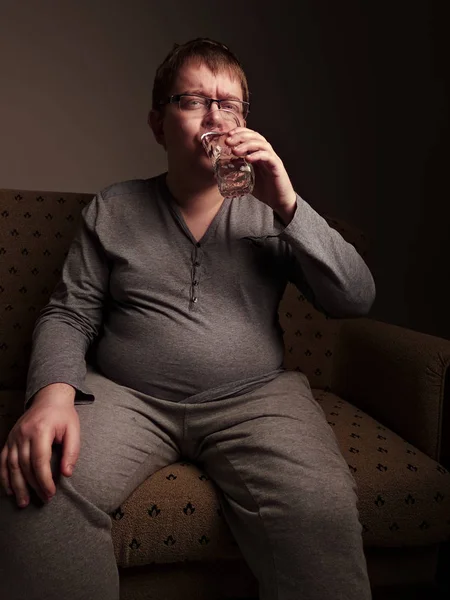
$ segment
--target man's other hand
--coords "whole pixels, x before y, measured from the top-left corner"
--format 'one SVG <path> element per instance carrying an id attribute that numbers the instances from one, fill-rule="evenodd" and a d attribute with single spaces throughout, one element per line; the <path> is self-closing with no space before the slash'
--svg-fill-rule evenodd
<path id="1" fill-rule="evenodd" d="M 5 445 L 0 455 L 0 483 L 8 495 L 15 495 L 18 506 L 23 508 L 29 505 L 30 496 L 27 484 L 32 487 L 43 502 L 47 502 L 56 494 L 56 487 L 52 476 L 51 465 L 52 447 L 53 443 L 60 443 L 63 447 L 61 466 L 61 473 L 66 476 L 70 476 L 78 458 L 80 445 L 80 430 L 79 419 L 74 405 L 75 389 L 61 382 L 44 387 L 35 395 L 32 405 L 17 422 L 9 434 Z"/>

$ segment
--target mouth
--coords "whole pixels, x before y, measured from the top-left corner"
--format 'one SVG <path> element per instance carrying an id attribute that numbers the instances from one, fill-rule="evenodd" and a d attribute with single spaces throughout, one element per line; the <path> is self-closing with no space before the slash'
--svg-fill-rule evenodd
<path id="1" fill-rule="evenodd" d="M 200 136 L 200 140 L 203 144 L 205 139 L 206 140 L 207 140 L 209 136 L 214 136 L 223 135 L 223 133 L 219 131 L 212 130 L 204 133 Z"/>

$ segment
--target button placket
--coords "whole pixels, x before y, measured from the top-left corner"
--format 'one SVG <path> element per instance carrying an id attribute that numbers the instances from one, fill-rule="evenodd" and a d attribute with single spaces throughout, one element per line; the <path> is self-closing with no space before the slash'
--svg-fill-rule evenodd
<path id="1" fill-rule="evenodd" d="M 200 268 L 202 264 L 203 254 L 203 250 L 200 243 L 197 243 L 194 247 L 191 257 L 192 259 L 191 280 L 190 293 L 190 308 L 192 309 L 198 303 L 199 297 L 200 273 Z"/>

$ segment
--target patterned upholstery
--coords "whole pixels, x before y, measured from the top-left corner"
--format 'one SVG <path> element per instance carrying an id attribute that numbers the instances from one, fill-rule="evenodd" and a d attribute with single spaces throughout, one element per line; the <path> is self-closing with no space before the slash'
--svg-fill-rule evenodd
<path id="1" fill-rule="evenodd" d="M 328 422 L 333 429 L 343 455 L 346 460 L 358 486 L 360 520 L 363 526 L 363 539 L 366 546 L 381 547 L 420 546 L 450 539 L 450 472 L 386 427 L 353 405 L 330 392 L 313 390 L 314 395 L 326 414 Z"/>
<path id="2" fill-rule="evenodd" d="M 314 394 L 335 433 L 342 452 L 358 485 L 359 507 L 365 545 L 373 547 L 387 546 L 398 547 L 434 544 L 450 538 L 450 474 L 443 467 L 358 408 L 332 393 L 330 387 L 334 348 L 341 324 L 338 320 L 328 319 L 314 309 L 293 286 L 288 286 L 279 311 L 281 324 L 285 332 L 286 366 L 306 373 L 312 385 Z M 0 445 L 22 410 L 24 384 L 32 329 L 39 310 L 45 303 L 56 282 L 82 208 L 90 199 L 91 195 L 5 191 L 0 191 L 0 390 L 0 437 Z M 180 462 L 159 471 L 145 482 L 112 514 L 114 547 L 118 564 L 124 567 L 150 564 L 208 560 L 232 560 L 240 558 L 240 553 L 221 515 L 218 494 L 213 482 L 193 464 Z M 364 236 L 331 218 L 330 223 L 365 256 L 368 248 Z"/>
<path id="3" fill-rule="evenodd" d="M 279 319 L 284 332 L 285 350 L 285 366 L 290 369 L 300 370 L 306 374 L 309 380 L 311 387 L 329 390 L 333 365 L 333 356 L 334 348 L 340 327 L 340 321 L 336 319 L 331 319 L 316 310 L 292 284 L 288 284 L 279 308 Z"/>
<path id="4" fill-rule="evenodd" d="M 363 539 L 366 546 L 420 546 L 450 539 L 450 474 L 444 468 L 357 408 L 328 392 L 314 389 L 314 394 L 336 434 L 340 448 L 358 485 L 360 518 L 363 528 Z M 113 536 L 118 564 L 122 566 L 136 566 L 153 562 L 176 562 L 181 560 L 222 559 L 230 560 L 239 556 L 239 551 L 222 519 L 215 485 L 193 464 L 182 462 L 162 469 L 141 485 L 113 515 Z"/>
<path id="5" fill-rule="evenodd" d="M 0 191 L 0 389 L 23 389 L 29 355 L 32 330 L 40 309 L 45 305 L 59 277 L 63 261 L 74 235 L 82 208 L 92 199 L 92 195 L 82 194 L 44 194 L 22 191 Z"/>

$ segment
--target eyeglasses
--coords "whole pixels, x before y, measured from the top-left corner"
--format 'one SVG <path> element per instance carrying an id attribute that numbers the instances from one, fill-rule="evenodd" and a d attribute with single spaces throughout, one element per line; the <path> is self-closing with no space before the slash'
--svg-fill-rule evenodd
<path id="1" fill-rule="evenodd" d="M 211 108 L 213 102 L 217 103 L 219 108 L 233 112 L 241 116 L 245 119 L 249 112 L 249 103 L 247 102 L 234 99 L 224 99 L 220 100 L 194 94 L 176 94 L 171 96 L 165 101 L 160 103 L 160 105 L 164 105 L 172 103 L 178 103 L 180 110 L 188 112 L 196 112 L 200 114 L 206 114 Z"/>

